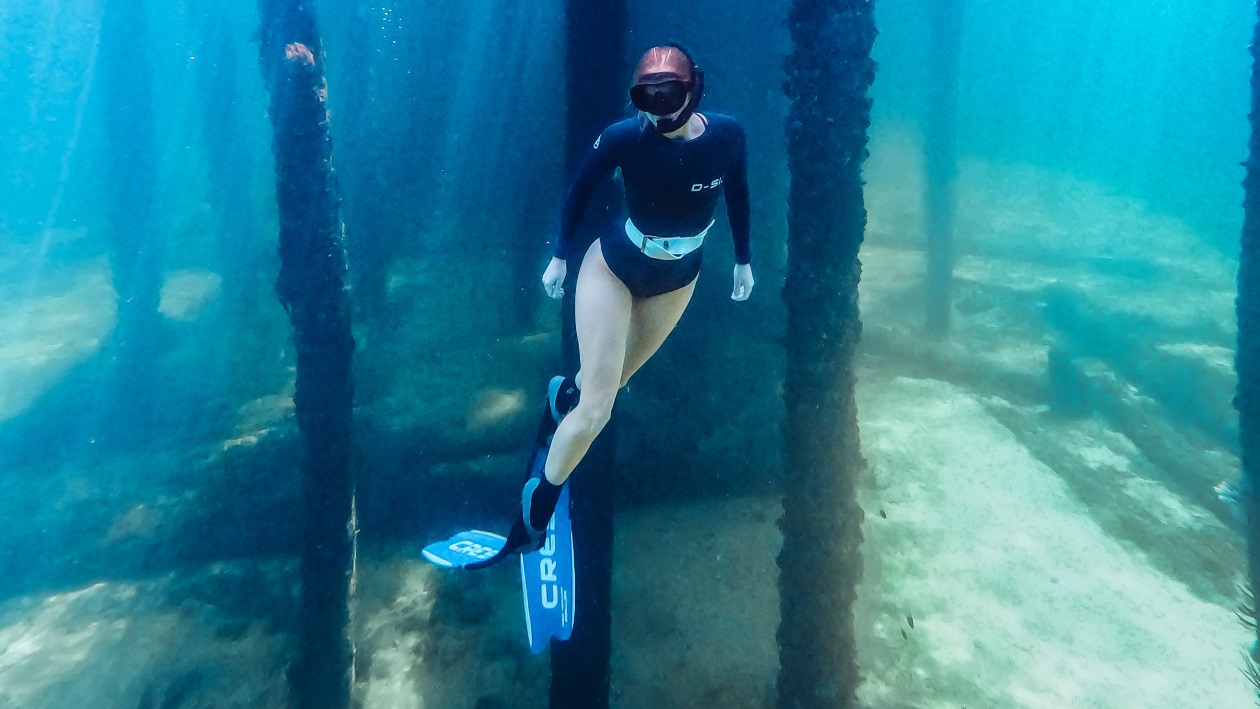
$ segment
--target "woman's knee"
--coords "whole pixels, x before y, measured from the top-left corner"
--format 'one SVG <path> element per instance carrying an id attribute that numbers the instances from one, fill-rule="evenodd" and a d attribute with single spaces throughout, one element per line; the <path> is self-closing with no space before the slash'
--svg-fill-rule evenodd
<path id="1" fill-rule="evenodd" d="M 567 418 L 573 418 L 575 423 L 592 435 L 597 434 L 605 427 L 610 419 L 616 393 L 591 392 L 583 390 L 576 408 L 568 414 Z"/>
<path id="2" fill-rule="evenodd" d="M 618 386 L 618 390 L 623 389 L 626 387 L 630 378 L 633 373 L 629 373 L 622 376 Z M 580 391 L 582 388 L 583 379 L 581 370 L 575 376 L 574 380 L 576 386 Z"/>

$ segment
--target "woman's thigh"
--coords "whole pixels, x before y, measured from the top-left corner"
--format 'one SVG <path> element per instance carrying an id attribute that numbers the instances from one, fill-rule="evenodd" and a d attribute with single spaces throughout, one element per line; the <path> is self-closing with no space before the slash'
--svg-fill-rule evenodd
<path id="1" fill-rule="evenodd" d="M 632 303 L 629 329 L 620 382 L 623 386 L 630 378 L 660 347 L 678 323 L 694 292 L 697 279 L 693 279 L 690 283 L 676 290 L 646 298 L 635 298 Z"/>
<path id="2" fill-rule="evenodd" d="M 609 270 L 601 252 L 600 241 L 596 240 L 588 250 L 580 268 L 575 296 L 575 321 L 581 367 L 581 382 L 584 402 L 593 398 L 614 397 L 622 379 L 623 365 L 627 355 L 627 339 L 630 331 L 633 298 L 625 285 Z"/>

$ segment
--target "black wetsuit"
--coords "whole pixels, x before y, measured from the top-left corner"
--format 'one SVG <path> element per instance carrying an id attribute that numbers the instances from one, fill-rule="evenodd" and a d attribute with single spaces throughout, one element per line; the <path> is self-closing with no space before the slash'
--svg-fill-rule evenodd
<path id="1" fill-rule="evenodd" d="M 615 169 L 620 168 L 629 218 L 644 234 L 670 238 L 694 236 L 707 228 L 712 221 L 720 193 L 725 193 L 737 264 L 750 264 L 749 235 L 749 209 L 745 138 L 742 127 L 733 118 L 719 114 L 706 114 L 707 127 L 699 137 L 689 140 L 667 138 L 637 117 L 613 124 L 601 134 L 579 168 L 565 202 L 555 256 L 566 260 L 575 255 L 573 234 L 595 186 Z M 611 271 L 637 296 L 648 297 L 675 290 L 688 284 L 699 274 L 702 248 L 671 261 L 654 259 L 642 253 L 619 224 L 600 235 L 601 250 Z"/>

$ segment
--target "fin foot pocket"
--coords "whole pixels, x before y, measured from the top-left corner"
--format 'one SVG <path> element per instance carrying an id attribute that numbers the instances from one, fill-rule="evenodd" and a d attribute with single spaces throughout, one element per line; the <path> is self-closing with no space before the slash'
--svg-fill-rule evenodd
<path id="1" fill-rule="evenodd" d="M 468 570 L 477 570 L 496 565 L 511 556 L 521 554 L 527 554 L 541 548 L 545 541 L 545 533 L 532 533 L 522 520 L 517 520 L 509 532 L 502 547 L 495 554 L 484 559 L 472 561 L 461 567 Z"/>

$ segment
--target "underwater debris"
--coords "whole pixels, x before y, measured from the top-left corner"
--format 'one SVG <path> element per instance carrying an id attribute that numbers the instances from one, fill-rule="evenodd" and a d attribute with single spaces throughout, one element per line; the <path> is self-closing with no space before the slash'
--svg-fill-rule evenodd
<path id="1" fill-rule="evenodd" d="M 1250 653 L 1242 652 L 1245 667 L 1239 669 L 1248 679 L 1256 690 L 1258 699 L 1260 699 L 1260 667 Z"/>
<path id="2" fill-rule="evenodd" d="M 285 54 L 286 60 L 292 61 L 311 66 L 315 65 L 315 58 L 309 47 L 302 43 L 298 42 L 290 43 L 285 46 Z"/>
<path id="3" fill-rule="evenodd" d="M 1260 631 L 1257 624 L 1255 600 L 1254 595 L 1250 587 L 1245 585 L 1239 585 L 1237 588 L 1244 598 L 1235 609 L 1234 613 L 1239 622 L 1245 627 L 1254 632 Z"/>
<path id="4" fill-rule="evenodd" d="M 1213 487 L 1219 500 L 1231 506 L 1240 506 L 1242 502 L 1242 490 L 1241 483 L 1235 483 L 1228 481 L 1222 481 Z"/>
<path id="5" fill-rule="evenodd" d="M 219 451 L 223 452 L 238 446 L 252 446 L 257 444 L 265 437 L 281 428 L 283 424 L 291 423 L 295 415 L 295 406 L 291 387 L 285 393 L 260 397 L 249 402 L 238 408 L 238 421 L 232 438 L 222 441 L 219 446 Z"/>
<path id="6" fill-rule="evenodd" d="M 1244 598 L 1233 612 L 1240 623 L 1254 634 L 1260 631 L 1257 624 L 1256 609 L 1254 594 L 1249 585 L 1241 584 L 1236 587 Z M 1240 670 L 1250 681 L 1257 694 L 1257 700 L 1260 701 L 1260 666 L 1256 659 L 1257 653 L 1260 649 L 1260 641 L 1253 641 L 1251 650 L 1241 653 L 1245 664 Z"/>

